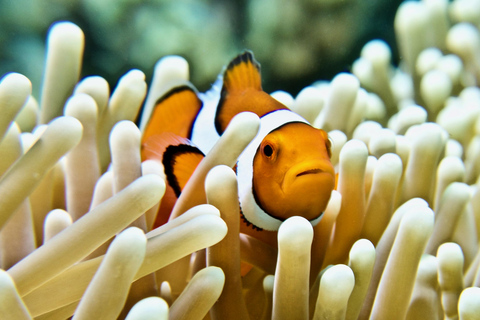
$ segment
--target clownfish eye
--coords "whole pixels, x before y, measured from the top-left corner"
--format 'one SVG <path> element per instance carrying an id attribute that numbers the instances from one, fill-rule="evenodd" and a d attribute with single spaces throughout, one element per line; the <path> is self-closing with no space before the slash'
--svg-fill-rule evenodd
<path id="1" fill-rule="evenodd" d="M 266 157 L 268 158 L 272 156 L 273 154 L 273 147 L 271 145 L 267 144 L 263 147 L 263 152 Z"/>
<path id="2" fill-rule="evenodd" d="M 275 141 L 271 139 L 264 139 L 261 144 L 257 150 L 260 155 L 267 161 L 271 163 L 275 162 L 279 153 L 279 144 Z"/>

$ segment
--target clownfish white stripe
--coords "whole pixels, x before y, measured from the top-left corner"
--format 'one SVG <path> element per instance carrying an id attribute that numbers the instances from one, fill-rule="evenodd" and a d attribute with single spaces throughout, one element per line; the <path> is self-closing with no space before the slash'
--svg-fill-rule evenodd
<path id="1" fill-rule="evenodd" d="M 200 93 L 199 98 L 203 101 L 203 106 L 196 118 L 194 122 L 190 139 L 195 146 L 197 146 L 205 155 L 209 152 L 220 137 L 215 127 L 215 116 L 217 111 L 218 103 L 220 99 L 220 93 L 223 81 L 223 77 L 219 76 L 217 80 L 209 91 L 204 94 Z"/>

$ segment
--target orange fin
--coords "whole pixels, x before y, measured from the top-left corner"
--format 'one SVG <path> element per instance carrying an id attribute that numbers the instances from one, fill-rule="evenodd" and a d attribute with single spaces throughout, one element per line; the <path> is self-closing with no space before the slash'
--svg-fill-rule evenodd
<path id="1" fill-rule="evenodd" d="M 174 190 L 177 197 L 178 197 L 196 168 L 201 161 L 205 156 L 199 149 L 191 145 L 183 144 L 176 146 L 169 146 L 166 150 L 164 156 L 164 162 L 163 160 L 168 181 Z"/>
<path id="2" fill-rule="evenodd" d="M 204 158 L 204 154 L 186 138 L 180 137 L 172 133 L 163 133 L 165 134 L 151 136 L 142 144 L 142 155 L 144 159 L 154 159 L 162 162 L 169 186 L 173 187 L 176 197 L 178 197 L 201 160 Z"/>
<path id="3" fill-rule="evenodd" d="M 172 88 L 157 101 L 143 135 L 143 142 L 151 136 L 160 134 L 166 132 L 170 132 L 184 138 L 190 138 L 193 124 L 202 106 L 202 101 L 198 98 L 196 89 L 186 82 L 185 84 Z"/>
<path id="4" fill-rule="evenodd" d="M 262 92 L 261 82 L 260 65 L 253 57 L 253 53 L 249 51 L 245 51 L 233 59 L 226 68 L 223 75 L 223 84 L 216 112 L 215 121 L 215 126 L 218 133 L 222 134 L 230 121 L 235 115 L 243 111 L 247 111 L 244 101 L 247 91 Z M 246 95 L 251 96 L 251 93 Z"/>
<path id="5" fill-rule="evenodd" d="M 270 112 L 280 109 L 286 109 L 286 107 L 262 90 L 261 81 L 260 65 L 254 58 L 252 52 L 246 50 L 231 61 L 225 70 L 223 77 L 223 85 L 215 117 L 215 127 L 220 136 L 224 131 L 233 117 L 239 113 L 246 111 L 254 112 L 260 117 Z"/>
<path id="6" fill-rule="evenodd" d="M 230 62 L 225 71 L 223 79 L 224 83 L 222 90 L 223 91 L 231 93 L 237 91 L 242 91 L 248 88 L 252 88 L 261 91 L 262 89 L 261 85 L 260 64 L 255 60 L 252 52 L 247 50 L 239 55 Z"/>

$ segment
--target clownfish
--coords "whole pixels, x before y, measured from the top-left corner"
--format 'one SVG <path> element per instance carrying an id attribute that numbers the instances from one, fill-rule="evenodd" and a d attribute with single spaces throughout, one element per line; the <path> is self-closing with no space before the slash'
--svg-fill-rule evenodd
<path id="1" fill-rule="evenodd" d="M 203 94 L 198 92 L 190 83 L 184 83 L 171 89 L 157 100 L 142 139 L 142 155 L 144 159 L 157 159 L 162 161 L 168 182 L 167 193 L 160 206 L 170 207 L 159 211 L 169 211 L 198 164 L 209 151 L 225 130 L 232 118 L 239 113 L 247 111 L 255 113 L 260 119 L 260 129 L 256 136 L 239 157 L 235 168 L 237 175 L 241 221 L 241 232 L 263 239 L 261 232 L 271 233 L 277 230 L 282 222 L 291 216 L 302 216 L 316 226 L 324 212 L 335 184 L 335 172 L 330 160 L 331 154 L 331 145 L 327 133 L 323 130 L 312 127 L 306 120 L 272 97 L 262 89 L 261 82 L 260 66 L 250 51 L 245 51 L 232 60 L 209 91 Z M 154 227 L 162 224 L 169 220 L 167 215 L 159 213 Z"/>

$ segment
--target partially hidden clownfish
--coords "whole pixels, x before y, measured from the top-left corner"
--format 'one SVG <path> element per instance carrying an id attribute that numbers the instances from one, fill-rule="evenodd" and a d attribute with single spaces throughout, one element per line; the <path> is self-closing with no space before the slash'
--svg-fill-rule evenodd
<path id="1" fill-rule="evenodd" d="M 250 51 L 245 51 L 231 61 L 210 91 L 204 94 L 198 93 L 190 83 L 185 83 L 172 88 L 157 101 L 143 135 L 142 144 L 142 155 L 144 159 L 157 159 L 163 162 L 168 182 L 167 194 L 162 202 L 162 206 L 171 208 L 197 165 L 209 151 L 225 130 L 232 118 L 239 113 L 247 111 L 257 114 L 260 118 L 260 128 L 258 134 L 238 158 L 235 169 L 237 174 L 241 220 L 241 232 L 251 235 L 268 243 L 274 237 L 266 235 L 275 232 L 283 221 L 292 216 L 302 216 L 315 225 L 319 222 L 325 210 L 335 183 L 335 171 L 330 161 L 331 145 L 326 132 L 313 127 L 303 118 L 262 90 L 260 70 L 260 66 Z M 168 209 L 159 211 L 154 227 L 158 226 L 168 221 Z"/>

